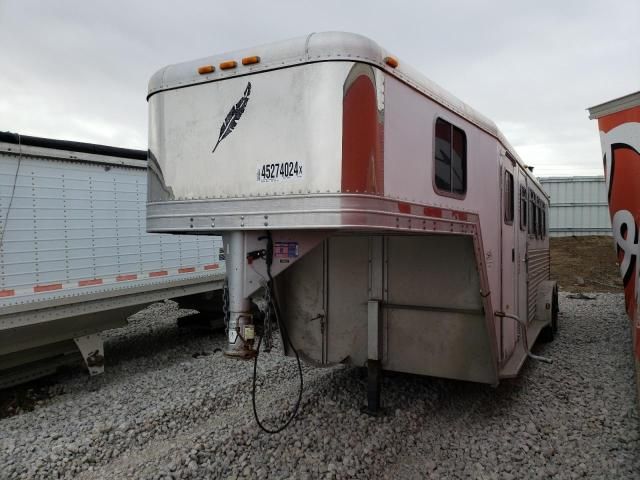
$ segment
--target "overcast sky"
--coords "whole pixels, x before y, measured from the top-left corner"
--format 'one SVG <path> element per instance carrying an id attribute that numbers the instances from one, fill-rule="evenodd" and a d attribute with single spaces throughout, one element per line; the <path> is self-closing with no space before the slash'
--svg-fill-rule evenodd
<path id="1" fill-rule="evenodd" d="M 588 120 L 587 107 L 640 90 L 640 1 L 431 1 L 231 1 L 58 1 L 0 0 L 0 131 L 145 149 L 147 144 L 147 105 L 145 99 L 148 79 L 158 68 L 177 62 L 320 31 L 335 30 L 354 32 L 369 36 L 495 122 L 527 163 L 535 166 L 537 176 L 602 174 L 600 147 L 596 122 Z"/>

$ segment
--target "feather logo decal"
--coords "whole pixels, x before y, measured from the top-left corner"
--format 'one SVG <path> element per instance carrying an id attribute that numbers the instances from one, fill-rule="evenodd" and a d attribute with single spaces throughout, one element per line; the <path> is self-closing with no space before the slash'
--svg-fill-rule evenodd
<path id="1" fill-rule="evenodd" d="M 227 115 L 220 129 L 219 137 L 215 146 L 211 152 L 214 153 L 221 141 L 229 135 L 233 131 L 244 112 L 248 102 L 251 91 L 251 82 L 248 83 L 244 91 L 244 95 L 231 109 Z"/>

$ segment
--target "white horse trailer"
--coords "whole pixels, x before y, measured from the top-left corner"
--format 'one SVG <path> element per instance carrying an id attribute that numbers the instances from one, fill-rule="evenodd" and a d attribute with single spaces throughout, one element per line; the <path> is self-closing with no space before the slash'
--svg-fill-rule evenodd
<path id="1" fill-rule="evenodd" d="M 370 410 L 377 410 L 379 369 L 497 384 L 501 378 L 516 376 L 542 329 L 550 335 L 556 327 L 557 287 L 550 277 L 547 219 L 548 197 L 496 125 L 363 36 L 343 33 L 321 33 L 287 41 L 164 67 L 151 78 L 148 93 L 150 162 L 147 225 L 149 232 L 223 234 L 229 286 L 229 354 L 251 356 L 253 348 L 253 322 L 249 302 L 263 306 L 271 275 L 282 312 L 282 323 L 303 358 L 316 364 L 345 363 L 370 366 Z"/>
<path id="2" fill-rule="evenodd" d="M 74 359 L 79 348 L 91 374 L 103 372 L 104 356 L 100 331 L 125 325 L 127 317 L 152 302 L 173 298 L 189 307 L 211 297 L 213 291 L 220 291 L 224 277 L 224 263 L 218 259 L 222 242 L 220 237 L 203 237 L 147 234 L 145 222 L 147 152 L 82 143 L 0 133 L 0 388 L 5 387 L 53 372 L 60 365 Z"/>

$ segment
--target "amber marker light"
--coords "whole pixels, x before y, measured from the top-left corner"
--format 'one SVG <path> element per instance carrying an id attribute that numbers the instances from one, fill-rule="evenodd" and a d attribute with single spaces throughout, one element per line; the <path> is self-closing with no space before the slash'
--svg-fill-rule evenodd
<path id="1" fill-rule="evenodd" d="M 384 60 L 386 64 L 393 68 L 396 68 L 398 65 L 399 64 L 397 59 L 393 57 L 389 56 L 386 56 Z"/>
<path id="2" fill-rule="evenodd" d="M 243 65 L 247 65 L 256 64 L 260 62 L 260 57 L 258 56 L 247 56 L 249 57 L 245 57 L 242 59 L 242 63 Z"/>
<path id="3" fill-rule="evenodd" d="M 215 67 L 212 65 L 204 65 L 198 68 L 198 73 L 201 74 L 206 74 L 211 73 L 215 71 Z"/>
<path id="4" fill-rule="evenodd" d="M 219 64 L 220 69 L 224 70 L 231 69 L 235 68 L 237 66 L 237 62 L 232 60 L 228 61 L 222 62 Z"/>

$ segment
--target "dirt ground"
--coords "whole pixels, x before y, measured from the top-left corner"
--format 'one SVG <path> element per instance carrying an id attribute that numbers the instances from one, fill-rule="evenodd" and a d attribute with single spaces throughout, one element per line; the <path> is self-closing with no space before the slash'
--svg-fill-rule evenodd
<path id="1" fill-rule="evenodd" d="M 572 292 L 622 292 L 622 282 L 620 276 L 612 237 L 608 236 L 570 236 L 550 238 L 551 262 L 551 278 L 557 280 L 561 290 Z"/>

